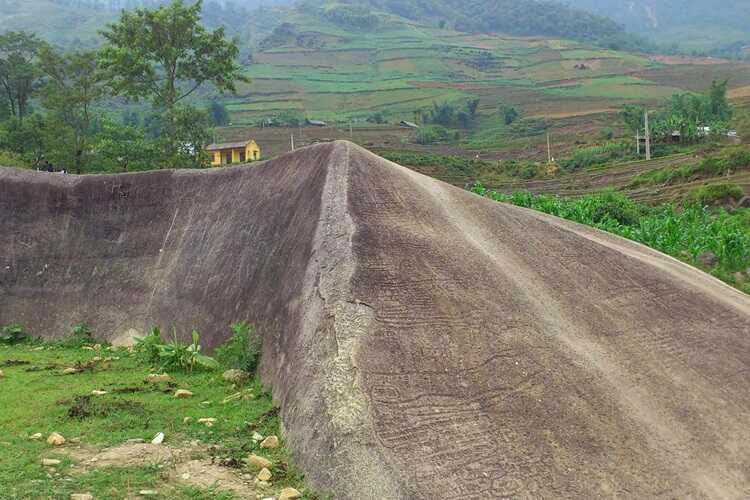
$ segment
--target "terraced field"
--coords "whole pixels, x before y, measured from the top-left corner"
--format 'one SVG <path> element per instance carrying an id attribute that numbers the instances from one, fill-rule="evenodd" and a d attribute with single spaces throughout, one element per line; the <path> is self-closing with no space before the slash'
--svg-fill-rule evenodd
<path id="1" fill-rule="evenodd" d="M 526 116 L 553 120 L 612 112 L 627 102 L 657 102 L 678 92 L 706 89 L 711 80 L 730 77 L 734 89 L 750 84 L 750 65 L 703 59 L 651 57 L 600 49 L 577 42 L 550 39 L 466 34 L 415 24 L 400 18 L 383 14 L 378 28 L 371 31 L 349 31 L 339 26 L 297 11 L 288 13 L 286 30 L 255 53 L 248 74 L 254 82 L 228 103 L 234 125 L 247 125 L 285 111 L 293 110 L 310 118 L 337 122 L 362 121 L 374 112 L 383 112 L 390 122 L 413 118 L 415 110 L 427 107 L 436 101 L 460 101 L 475 97 L 481 98 L 480 113 L 492 115 L 500 102 L 517 105 Z"/>

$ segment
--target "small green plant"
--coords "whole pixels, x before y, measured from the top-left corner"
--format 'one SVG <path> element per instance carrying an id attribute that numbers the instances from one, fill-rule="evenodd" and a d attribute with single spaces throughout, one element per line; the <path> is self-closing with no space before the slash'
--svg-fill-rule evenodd
<path id="1" fill-rule="evenodd" d="M 0 343 L 8 344 L 13 345 L 25 341 L 28 337 L 27 333 L 22 325 L 18 324 L 12 324 L 4 326 L 0 329 Z"/>
<path id="2" fill-rule="evenodd" d="M 256 371 L 261 349 L 261 340 L 254 328 L 246 322 L 241 322 L 231 326 L 234 335 L 224 344 L 216 349 L 215 354 L 216 358 L 221 365 L 227 368 L 244 370 L 251 373 Z"/>
<path id="3" fill-rule="evenodd" d="M 152 328 L 147 336 L 142 338 L 135 338 L 136 342 L 134 349 L 136 356 L 142 363 L 156 365 L 160 359 L 160 346 L 164 345 L 164 341 L 161 334 L 161 330 L 157 327 Z"/>
<path id="4" fill-rule="evenodd" d="M 61 347 L 72 348 L 79 348 L 93 343 L 93 333 L 90 327 L 84 323 L 80 323 L 73 327 L 70 335 L 62 339 L 59 343 Z"/>
<path id="5" fill-rule="evenodd" d="M 192 372 L 197 369 L 213 370 L 219 367 L 218 361 L 208 356 L 201 354 L 200 335 L 195 329 L 192 333 L 192 343 L 187 345 L 178 341 L 176 331 L 173 336 L 173 340 L 166 344 L 158 344 L 159 356 L 162 364 L 160 369 L 164 371 L 177 370 Z"/>

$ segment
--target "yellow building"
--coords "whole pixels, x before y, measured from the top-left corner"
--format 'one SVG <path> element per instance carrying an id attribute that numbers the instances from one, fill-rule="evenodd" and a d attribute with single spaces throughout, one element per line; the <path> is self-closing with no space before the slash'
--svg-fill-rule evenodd
<path id="1" fill-rule="evenodd" d="M 244 163 L 260 160 L 261 156 L 260 149 L 254 140 L 250 140 L 242 142 L 232 143 L 212 144 L 206 147 L 206 151 L 211 155 L 211 166 L 218 167 L 229 164 Z"/>

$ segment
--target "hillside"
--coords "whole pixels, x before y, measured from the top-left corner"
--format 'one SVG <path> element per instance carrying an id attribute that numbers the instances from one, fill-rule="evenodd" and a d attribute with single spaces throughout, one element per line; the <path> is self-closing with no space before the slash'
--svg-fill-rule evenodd
<path id="1" fill-rule="evenodd" d="M 629 30 L 640 33 L 664 43 L 670 43 L 689 50 L 704 50 L 713 49 L 739 41 L 743 41 L 750 46 L 750 26 L 747 21 L 750 17 L 750 2 L 743 0 L 726 0 L 719 2 L 699 0 L 564 0 L 571 6 L 609 17 L 627 26 Z"/>
<path id="2" fill-rule="evenodd" d="M 381 13 L 376 26 L 370 29 L 354 28 L 318 15 L 297 10 L 289 13 L 285 22 L 253 54 L 253 63 L 247 70 L 254 84 L 241 90 L 239 98 L 228 101 L 234 124 L 250 124 L 281 113 L 295 111 L 304 117 L 346 122 L 350 119 L 363 120 L 377 112 L 382 112 L 390 122 L 414 119 L 414 112 L 437 101 L 464 101 L 473 97 L 480 97 L 480 113 L 496 114 L 499 103 L 509 103 L 520 106 L 525 117 L 559 118 L 611 111 L 628 102 L 657 102 L 684 90 L 705 90 L 713 79 L 731 77 L 732 88 L 750 85 L 750 66 L 719 61 L 658 58 L 597 48 L 585 43 L 552 38 L 521 37 L 463 33 L 408 21 L 402 17 Z M 486 135 L 497 131 L 497 123 L 481 123 Z"/>

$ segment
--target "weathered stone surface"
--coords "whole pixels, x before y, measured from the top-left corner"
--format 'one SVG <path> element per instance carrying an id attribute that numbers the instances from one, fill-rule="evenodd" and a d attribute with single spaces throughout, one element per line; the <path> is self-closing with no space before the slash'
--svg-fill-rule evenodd
<path id="1" fill-rule="evenodd" d="M 177 398 L 183 398 L 190 397 L 194 395 L 191 391 L 183 389 L 178 389 L 180 390 L 175 391 L 174 397 Z"/>
<path id="2" fill-rule="evenodd" d="M 0 169 L 0 325 L 22 320 L 32 335 L 65 331 L 84 318 L 96 332 L 144 332 L 154 325 L 174 325 L 178 332 L 201 331 L 208 349 L 228 339 L 227 324 L 247 319 L 264 336 L 260 374 L 274 389 L 288 444 L 313 487 L 338 499 L 589 498 L 624 496 L 636 498 L 744 498 L 750 486 L 750 386 L 750 298 L 695 269 L 632 242 L 522 208 L 494 203 L 388 163 L 350 144 L 339 142 L 312 147 L 255 167 L 83 177 Z"/>
<path id="3" fill-rule="evenodd" d="M 278 448 L 279 444 L 279 440 L 277 436 L 269 436 L 263 440 L 260 444 L 261 448 L 267 449 L 271 449 Z"/>
<path id="4" fill-rule="evenodd" d="M 256 478 L 261 481 L 270 481 L 272 477 L 272 474 L 269 469 L 263 467 L 256 477 Z"/>
<path id="5" fill-rule="evenodd" d="M 301 498 L 302 494 L 297 490 L 293 488 L 285 488 L 280 492 L 279 496 L 279 500 L 291 500 Z"/>
<path id="6" fill-rule="evenodd" d="M 60 446 L 64 444 L 65 444 L 66 440 L 62 435 L 56 432 L 54 432 L 49 435 L 47 439 L 47 443 L 54 446 Z"/>
<path id="7" fill-rule="evenodd" d="M 270 469 L 273 465 L 272 461 L 271 461 L 266 458 L 253 454 L 251 454 L 247 460 L 248 465 L 255 468 L 259 469 L 268 468 Z"/>

